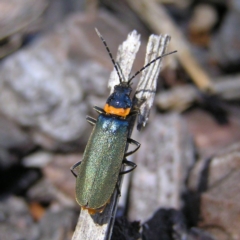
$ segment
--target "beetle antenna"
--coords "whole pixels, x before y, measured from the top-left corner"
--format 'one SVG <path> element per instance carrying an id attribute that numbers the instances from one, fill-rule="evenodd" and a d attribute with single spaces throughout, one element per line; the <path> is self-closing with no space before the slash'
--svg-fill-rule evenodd
<path id="1" fill-rule="evenodd" d="M 167 53 L 160 56 L 159 56 L 151 61 L 143 67 L 132 76 L 128 81 L 129 85 L 131 81 L 140 73 L 149 66 L 156 61 L 168 55 L 170 55 L 177 52 L 178 51 L 174 51 Z"/>
<path id="2" fill-rule="evenodd" d="M 113 58 L 112 53 L 111 53 L 109 48 L 108 47 L 106 42 L 96 27 L 95 30 L 99 37 L 102 41 L 105 46 L 106 49 L 110 57 L 116 71 L 118 75 L 120 83 L 122 83 L 122 79 L 120 75 L 118 66 Z"/>
<path id="3" fill-rule="evenodd" d="M 126 81 L 125 77 L 122 71 L 122 69 L 119 64 L 120 63 L 116 62 L 117 68 L 118 66 L 119 71 L 121 74 L 122 78 L 124 82 L 129 82 L 127 81 Z"/>

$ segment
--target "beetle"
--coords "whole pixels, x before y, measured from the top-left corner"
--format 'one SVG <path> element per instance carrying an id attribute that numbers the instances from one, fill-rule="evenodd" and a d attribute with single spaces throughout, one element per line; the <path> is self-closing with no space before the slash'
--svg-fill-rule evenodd
<path id="1" fill-rule="evenodd" d="M 90 214 L 94 214 L 98 212 L 102 212 L 109 201 L 117 185 L 119 174 L 124 174 L 130 172 L 136 168 L 136 164 L 127 160 L 126 157 L 132 154 L 138 150 L 140 146 L 140 143 L 128 137 L 129 129 L 129 124 L 128 117 L 138 113 L 134 110 L 132 110 L 132 102 L 130 95 L 132 90 L 130 84 L 132 79 L 152 63 L 163 56 L 163 55 L 153 60 L 133 75 L 127 82 L 123 81 L 119 71 L 121 67 L 116 64 L 104 39 L 96 29 L 96 31 L 106 48 L 119 77 L 119 84 L 114 87 L 114 92 L 109 96 L 103 109 L 95 106 L 94 108 L 99 114 L 97 120 L 91 117 L 87 116 L 87 121 L 94 126 L 84 152 L 82 161 L 78 162 L 71 167 L 71 171 L 76 178 L 76 198 L 77 202 L 83 209 L 87 209 Z M 125 153 L 127 144 L 133 144 L 137 147 L 129 152 Z M 122 164 L 132 167 L 130 169 L 120 172 L 121 170 Z M 78 175 L 73 171 L 78 167 Z"/>
<path id="2" fill-rule="evenodd" d="M 132 167 L 131 169 L 121 172 L 120 175 L 132 171 L 136 166 L 136 164 L 127 160 L 126 157 L 136 151 L 141 146 L 138 142 L 132 139 L 128 138 L 128 134 L 129 124 L 126 118 L 129 114 L 132 104 L 129 96 L 131 88 L 121 83 L 115 87 L 114 92 L 108 99 L 104 109 L 94 107 L 95 110 L 100 113 L 100 114 L 97 120 L 87 116 L 87 120 L 94 126 L 83 155 L 83 159 L 79 168 L 76 184 L 76 199 L 78 203 L 82 208 L 86 208 L 90 214 L 103 211 L 106 204 L 112 195 L 118 180 L 120 170 L 123 163 Z M 125 154 L 125 151 L 127 143 L 132 143 L 137 146 L 134 150 Z M 73 169 L 81 163 L 77 162 L 72 168 Z"/>

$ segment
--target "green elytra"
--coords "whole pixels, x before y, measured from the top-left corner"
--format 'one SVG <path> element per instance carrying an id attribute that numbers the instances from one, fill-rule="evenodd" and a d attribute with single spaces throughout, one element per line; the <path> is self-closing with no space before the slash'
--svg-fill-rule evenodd
<path id="1" fill-rule="evenodd" d="M 135 163 L 128 161 L 125 157 L 133 153 L 140 147 L 139 143 L 131 139 L 127 138 L 129 125 L 127 120 L 105 114 L 104 110 L 95 107 L 96 111 L 102 111 L 97 120 L 90 118 L 88 120 L 94 127 L 85 149 L 82 161 L 75 164 L 72 168 L 72 172 L 80 164 L 76 182 L 76 200 L 81 207 L 88 210 L 90 214 L 94 214 L 97 212 L 101 212 L 110 199 L 117 184 L 118 179 L 121 167 L 123 163 L 132 167 L 132 168 L 121 173 L 126 173 L 131 171 L 136 167 Z M 125 151 L 127 142 L 135 144 L 137 146 L 135 150 L 125 154 Z"/>
<path id="2" fill-rule="evenodd" d="M 85 150 L 82 162 L 78 174 L 76 186 L 76 198 L 79 205 L 93 209 L 97 209 L 103 207 L 107 202 L 111 196 L 116 186 L 126 146 L 128 130 L 128 123 L 126 120 L 116 119 L 106 115 L 100 114 L 92 132 Z"/>

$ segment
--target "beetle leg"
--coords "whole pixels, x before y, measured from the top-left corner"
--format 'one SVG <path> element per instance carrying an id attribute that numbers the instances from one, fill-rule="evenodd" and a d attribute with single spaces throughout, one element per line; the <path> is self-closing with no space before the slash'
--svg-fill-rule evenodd
<path id="1" fill-rule="evenodd" d="M 138 115 L 139 111 L 140 110 L 132 110 L 127 117 L 131 117 L 137 115 Z"/>
<path id="2" fill-rule="evenodd" d="M 121 196 L 120 186 L 118 182 L 116 185 L 117 194 L 120 196 Z"/>
<path id="3" fill-rule="evenodd" d="M 133 167 L 128 170 L 120 172 L 121 175 L 124 174 L 128 173 L 134 170 L 137 166 L 134 162 L 129 161 L 126 159 L 124 159 L 123 162 L 123 164 L 127 164 L 125 165 Z"/>
<path id="4" fill-rule="evenodd" d="M 87 116 L 86 119 L 90 124 L 94 126 L 95 125 L 97 120 L 89 116 Z"/>
<path id="5" fill-rule="evenodd" d="M 77 176 L 77 175 L 74 171 L 74 169 L 80 165 L 81 163 L 81 161 L 80 161 L 76 163 L 70 168 L 70 169 L 72 173 L 76 178 Z"/>
<path id="6" fill-rule="evenodd" d="M 99 113 L 102 114 L 106 112 L 101 108 L 96 106 L 95 106 L 92 108 Z"/>
<path id="7" fill-rule="evenodd" d="M 126 157 L 134 153 L 140 148 L 141 144 L 138 142 L 130 138 L 128 138 L 127 141 L 128 143 L 133 144 L 138 147 L 135 148 L 135 149 L 126 153 L 125 153 L 124 157 Z"/>

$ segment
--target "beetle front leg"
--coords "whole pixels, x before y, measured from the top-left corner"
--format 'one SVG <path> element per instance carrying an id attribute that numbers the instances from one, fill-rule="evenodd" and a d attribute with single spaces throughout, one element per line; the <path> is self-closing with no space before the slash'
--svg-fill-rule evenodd
<path id="1" fill-rule="evenodd" d="M 124 157 L 126 157 L 134 153 L 140 148 L 141 144 L 138 142 L 130 138 L 128 138 L 127 141 L 129 144 L 135 144 L 133 145 L 138 146 L 132 151 L 128 151 L 130 152 L 125 153 Z"/>
<path id="2" fill-rule="evenodd" d="M 73 175 L 77 178 L 77 175 L 74 171 L 74 169 L 80 165 L 82 161 L 80 161 L 78 162 L 71 167 L 70 169 Z"/>
<path id="3" fill-rule="evenodd" d="M 123 162 L 123 164 L 127 164 L 125 165 L 133 167 L 128 170 L 124 171 L 123 171 L 119 173 L 120 175 L 128 173 L 134 170 L 137 166 L 134 162 L 129 161 L 126 159 L 124 159 Z"/>
<path id="4" fill-rule="evenodd" d="M 104 111 L 105 110 L 99 107 L 95 106 L 92 108 L 100 114 L 107 113 Z"/>

